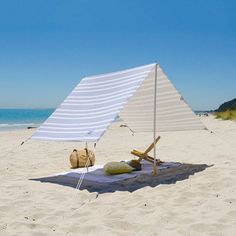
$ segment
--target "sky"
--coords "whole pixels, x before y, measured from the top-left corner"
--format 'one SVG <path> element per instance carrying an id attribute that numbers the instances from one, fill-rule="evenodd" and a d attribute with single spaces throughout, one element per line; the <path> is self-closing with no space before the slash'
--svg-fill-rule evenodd
<path id="1" fill-rule="evenodd" d="M 0 0 L 0 108 L 56 108 L 84 76 L 110 72 L 155 62 L 159 63 L 180 92 L 194 110 L 203 110 L 216 109 L 221 103 L 236 97 L 236 1 L 224 0 L 119 0 L 35 0 Z"/>

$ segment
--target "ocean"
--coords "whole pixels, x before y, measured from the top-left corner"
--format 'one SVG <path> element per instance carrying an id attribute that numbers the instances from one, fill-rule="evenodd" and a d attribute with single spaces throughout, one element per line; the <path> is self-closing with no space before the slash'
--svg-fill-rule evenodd
<path id="1" fill-rule="evenodd" d="M 2 130 L 23 129 L 27 128 L 28 127 L 37 127 L 49 117 L 55 109 L 49 108 L 47 109 L 0 109 L 0 131 Z M 204 112 L 199 112 L 197 111 L 194 113 L 199 114 L 203 113 Z"/>
<path id="2" fill-rule="evenodd" d="M 0 130 L 1 130 L 24 129 L 28 127 L 37 127 L 51 115 L 54 110 L 55 109 L 0 109 Z"/>

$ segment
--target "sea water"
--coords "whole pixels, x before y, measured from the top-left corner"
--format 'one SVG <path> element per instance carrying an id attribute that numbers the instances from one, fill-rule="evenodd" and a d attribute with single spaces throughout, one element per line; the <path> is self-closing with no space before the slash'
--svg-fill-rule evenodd
<path id="1" fill-rule="evenodd" d="M 51 115 L 54 110 L 54 109 L 49 108 L 51 109 L 0 109 L 0 130 L 5 130 L 18 129 L 30 127 L 37 127 Z"/>
<path id="2" fill-rule="evenodd" d="M 0 131 L 3 130 L 21 129 L 23 128 L 24 129 L 28 127 L 37 127 L 47 119 L 52 113 L 55 109 L 49 108 L 47 109 L 0 109 Z M 194 112 L 197 114 L 203 113 L 201 112 Z M 119 121 L 119 118 L 117 117 L 116 121 Z"/>

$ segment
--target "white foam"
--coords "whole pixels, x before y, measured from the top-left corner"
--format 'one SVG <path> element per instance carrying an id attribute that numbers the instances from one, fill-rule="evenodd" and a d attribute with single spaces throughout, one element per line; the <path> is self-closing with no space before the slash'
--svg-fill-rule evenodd
<path id="1" fill-rule="evenodd" d="M 34 127 L 38 127 L 40 125 L 36 123 L 3 123 L 1 124 L 0 125 L 0 129 L 4 129 L 4 130 L 8 129 L 19 128 Z"/>

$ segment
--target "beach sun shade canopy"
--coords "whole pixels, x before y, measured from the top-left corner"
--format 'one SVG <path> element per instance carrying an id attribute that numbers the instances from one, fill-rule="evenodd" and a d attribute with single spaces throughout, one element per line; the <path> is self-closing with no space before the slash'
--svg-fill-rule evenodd
<path id="1" fill-rule="evenodd" d="M 80 82 L 62 103 L 53 113 L 37 130 L 33 135 L 32 139 L 64 141 L 70 141 L 97 142 L 105 132 L 113 121 L 120 117 L 129 128 L 134 132 L 154 132 L 154 118 L 156 121 L 156 132 L 169 131 L 205 129 L 205 127 L 200 121 L 171 82 L 158 64 L 150 64 L 126 70 L 101 75 L 85 77 Z"/>

